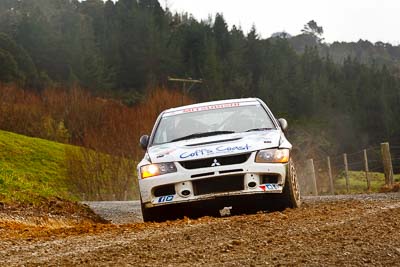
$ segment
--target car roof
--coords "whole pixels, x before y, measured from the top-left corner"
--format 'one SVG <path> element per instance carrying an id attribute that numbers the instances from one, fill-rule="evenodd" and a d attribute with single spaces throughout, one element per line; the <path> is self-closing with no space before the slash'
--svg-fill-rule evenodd
<path id="1" fill-rule="evenodd" d="M 258 98 L 242 98 L 238 99 L 233 99 L 213 101 L 193 104 L 174 108 L 168 109 L 163 112 L 163 115 L 173 115 L 181 113 L 194 112 L 199 111 L 216 109 L 247 105 L 251 105 L 260 104 L 260 102 Z"/>

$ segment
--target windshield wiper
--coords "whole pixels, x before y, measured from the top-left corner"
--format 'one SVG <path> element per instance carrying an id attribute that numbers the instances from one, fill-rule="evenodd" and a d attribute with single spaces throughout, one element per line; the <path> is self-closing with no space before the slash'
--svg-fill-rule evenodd
<path id="1" fill-rule="evenodd" d="M 256 128 L 252 129 L 246 130 L 246 132 L 257 131 L 264 131 L 269 130 L 273 130 L 276 128 Z"/>
<path id="2" fill-rule="evenodd" d="M 211 132 L 196 133 L 192 134 L 186 136 L 171 140 L 171 142 L 174 142 L 184 140 L 192 139 L 197 138 L 210 136 L 224 134 L 229 134 L 236 133 L 233 131 L 213 131 Z"/>

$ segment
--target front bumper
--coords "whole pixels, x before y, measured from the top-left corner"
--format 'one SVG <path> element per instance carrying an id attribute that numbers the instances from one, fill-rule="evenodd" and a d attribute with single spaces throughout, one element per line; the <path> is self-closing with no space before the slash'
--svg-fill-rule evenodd
<path id="1" fill-rule="evenodd" d="M 246 162 L 239 164 L 193 169 L 186 169 L 177 163 L 177 172 L 144 179 L 139 179 L 139 185 L 142 202 L 146 208 L 182 203 L 206 200 L 222 197 L 244 195 L 250 195 L 270 193 L 282 193 L 287 170 L 287 163 L 255 163 L 255 153 L 253 153 Z M 161 193 L 156 190 L 163 187 L 172 189 Z M 230 185 L 230 179 L 236 185 Z"/>

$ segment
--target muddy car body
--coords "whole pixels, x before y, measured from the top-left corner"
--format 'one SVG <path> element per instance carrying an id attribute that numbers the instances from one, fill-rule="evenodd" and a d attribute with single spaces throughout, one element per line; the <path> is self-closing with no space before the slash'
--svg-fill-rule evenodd
<path id="1" fill-rule="evenodd" d="M 210 214 L 224 207 L 233 207 L 233 211 L 242 212 L 279 207 L 296 207 L 300 205 L 300 197 L 295 170 L 290 155 L 292 146 L 286 138 L 284 132 L 287 126 L 285 119 L 277 120 L 264 102 L 255 98 L 248 98 L 202 103 L 170 109 L 160 113 L 150 136 L 142 136 L 139 143 L 146 151 L 144 158 L 138 165 L 138 176 L 143 217 L 145 221 L 161 220 L 200 213 Z"/>

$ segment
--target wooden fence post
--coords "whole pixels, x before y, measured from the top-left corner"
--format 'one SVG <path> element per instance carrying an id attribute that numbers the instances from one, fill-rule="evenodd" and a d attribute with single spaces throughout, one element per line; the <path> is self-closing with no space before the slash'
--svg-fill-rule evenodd
<path id="1" fill-rule="evenodd" d="M 363 150 L 364 154 L 364 165 L 366 178 L 367 184 L 367 191 L 370 191 L 371 190 L 370 179 L 368 172 L 369 172 L 368 159 L 367 154 L 367 150 L 365 149 Z"/>
<path id="2" fill-rule="evenodd" d="M 311 179 L 312 187 L 312 192 L 311 192 L 314 196 L 318 196 L 318 191 L 317 187 L 315 171 L 313 159 L 309 159 L 308 161 L 307 159 L 307 170 L 309 170 L 309 174 Z"/>
<path id="3" fill-rule="evenodd" d="M 331 166 L 330 157 L 328 156 L 327 158 L 328 172 L 330 184 L 330 192 L 333 196 L 335 193 L 334 184 L 332 174 Z"/>
<path id="4" fill-rule="evenodd" d="M 389 186 L 392 186 L 393 184 L 393 170 L 391 158 L 389 143 L 385 142 L 387 143 L 381 143 L 381 148 L 382 160 L 384 169 L 385 179 L 385 184 Z"/>
<path id="5" fill-rule="evenodd" d="M 347 154 L 345 154 L 347 153 L 343 154 L 344 162 L 345 171 L 346 187 L 347 193 L 349 193 L 350 189 L 349 178 L 348 171 L 348 167 Z"/>

